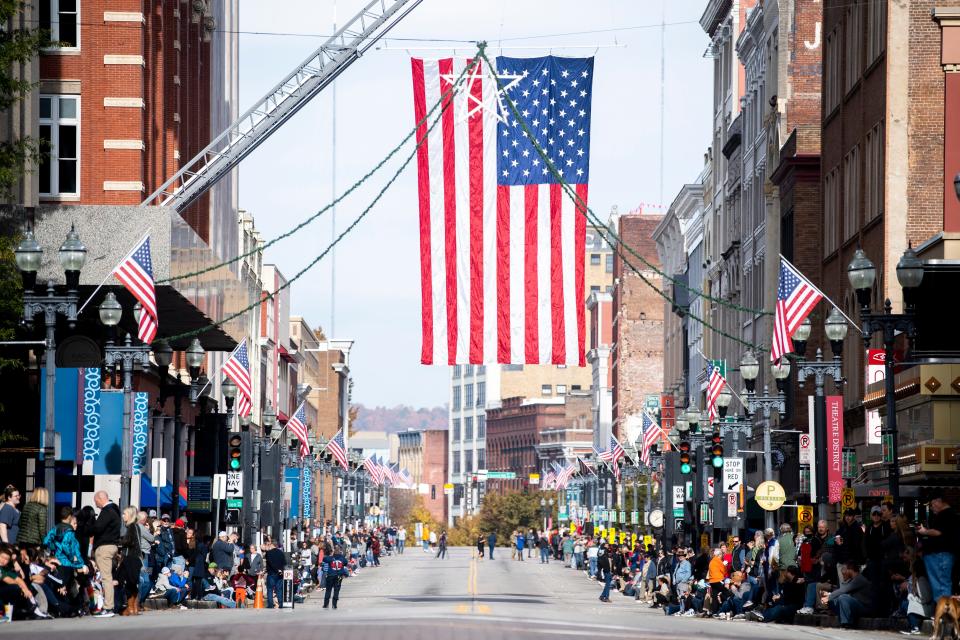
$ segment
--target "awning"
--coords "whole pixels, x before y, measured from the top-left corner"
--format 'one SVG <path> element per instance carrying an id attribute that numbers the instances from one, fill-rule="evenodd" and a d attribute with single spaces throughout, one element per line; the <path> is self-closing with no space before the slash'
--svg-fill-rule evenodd
<path id="1" fill-rule="evenodd" d="M 156 488 L 152 486 L 150 477 L 146 474 L 140 474 L 141 481 L 140 508 L 144 510 L 151 508 L 173 507 L 172 499 L 173 489 L 170 483 L 160 488 L 160 501 L 158 506 Z M 179 502 L 181 508 L 186 508 L 187 502 L 181 494 Z"/>

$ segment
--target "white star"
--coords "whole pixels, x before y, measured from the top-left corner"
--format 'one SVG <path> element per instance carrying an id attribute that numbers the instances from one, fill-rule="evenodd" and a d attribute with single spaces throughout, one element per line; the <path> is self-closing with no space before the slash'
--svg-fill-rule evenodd
<path id="1" fill-rule="evenodd" d="M 529 95 L 529 90 L 525 90 L 522 92 L 522 96 L 524 97 L 528 97 Z"/>
<path id="2" fill-rule="evenodd" d="M 565 154 L 564 150 L 561 148 L 559 151 L 558 155 L 561 157 L 563 157 Z"/>
<path id="3" fill-rule="evenodd" d="M 532 101 L 532 105 L 536 107 L 539 106 L 539 100 L 537 99 L 535 99 Z"/>
<path id="4" fill-rule="evenodd" d="M 586 113 L 585 110 L 581 109 L 579 112 L 579 114 L 581 117 L 585 117 Z"/>
<path id="5" fill-rule="evenodd" d="M 581 157 L 585 154 L 584 153 L 583 149 L 578 149 L 577 151 L 577 155 Z"/>
<path id="6" fill-rule="evenodd" d="M 587 70 L 585 70 L 581 72 L 581 76 L 584 78 L 586 78 L 588 77 L 588 73 Z"/>
<path id="7" fill-rule="evenodd" d="M 503 170 L 502 174 L 504 177 L 508 176 L 508 170 Z"/>
<path id="8" fill-rule="evenodd" d="M 552 118 L 550 118 L 549 121 L 548 121 L 551 126 L 555 124 L 555 120 Z"/>
<path id="9" fill-rule="evenodd" d="M 570 140 L 569 138 L 567 142 L 568 146 L 573 146 L 574 144 L 574 139 L 571 138 Z"/>
<path id="10" fill-rule="evenodd" d="M 523 117 L 525 118 L 529 116 L 529 111 L 525 109 L 522 112 Z"/>
<path id="11" fill-rule="evenodd" d="M 577 133 L 579 137 L 580 136 L 582 136 L 586 133 L 585 132 L 583 129 L 579 129 Z"/>
<path id="12" fill-rule="evenodd" d="M 503 151 L 503 155 L 504 157 L 508 157 L 509 155 L 509 151 L 505 149 Z"/>
<path id="13" fill-rule="evenodd" d="M 584 172 L 583 169 L 578 168 L 577 170 L 577 174 L 578 176 L 582 176 Z"/>
<path id="14" fill-rule="evenodd" d="M 504 137 L 508 137 L 509 135 L 509 130 L 507 129 L 503 129 L 503 135 Z"/>
<path id="15" fill-rule="evenodd" d="M 549 69 L 546 68 L 542 69 L 542 75 L 548 75 L 548 70 Z"/>
<path id="16" fill-rule="evenodd" d="M 548 132 L 549 131 L 545 128 L 543 128 L 542 130 L 541 128 L 542 134 L 542 135 L 546 136 Z"/>
<path id="17" fill-rule="evenodd" d="M 512 142 L 512 146 L 515 147 L 517 147 L 519 143 L 515 138 Z"/>
<path id="18" fill-rule="evenodd" d="M 530 173 L 529 170 L 525 170 L 527 169 L 523 170 L 523 174 L 525 177 L 529 176 Z"/>
<path id="19" fill-rule="evenodd" d="M 565 69 L 561 73 L 562 77 L 567 78 L 569 75 L 569 71 Z"/>
<path id="20" fill-rule="evenodd" d="M 587 96 L 587 92 L 585 90 L 581 90 L 580 93 L 580 97 L 585 97 Z"/>
<path id="21" fill-rule="evenodd" d="M 551 98 L 550 101 L 550 105 L 553 106 L 557 103 L 556 102 L 555 99 Z"/>
<path id="22" fill-rule="evenodd" d="M 579 82 L 575 79 L 570 83 L 573 88 L 576 88 L 578 83 Z"/>
<path id="23" fill-rule="evenodd" d="M 562 129 L 558 131 L 558 135 L 562 137 L 563 135 L 564 137 L 565 133 Z"/>
<path id="24" fill-rule="evenodd" d="M 561 90 L 560 95 L 564 98 L 568 95 L 566 91 L 567 90 Z"/>
<path id="25" fill-rule="evenodd" d="M 565 110 L 561 109 L 558 113 L 559 116 L 561 117 L 565 117 L 566 113 Z"/>
<path id="26" fill-rule="evenodd" d="M 467 73 L 465 84 L 458 88 L 463 97 L 457 118 L 459 122 L 466 121 L 477 113 L 484 111 L 502 123 L 507 124 L 507 110 L 503 101 L 503 96 L 505 92 L 516 86 L 522 79 L 524 75 L 510 74 L 505 72 L 494 75 L 486 64 L 478 63 Z M 496 87 L 499 79 L 501 87 L 498 91 L 484 92 L 483 98 L 477 98 L 472 91 L 474 83 L 479 81 L 483 86 Z M 441 74 L 441 78 L 453 85 L 457 80 L 458 76 L 451 74 Z"/>
<path id="27" fill-rule="evenodd" d="M 556 85 L 556 81 L 553 79 L 551 79 L 550 82 L 551 85 L 554 86 Z"/>
<path id="28" fill-rule="evenodd" d="M 514 160 L 510 162 L 512 167 L 517 167 L 518 165 L 518 161 Z"/>
<path id="29" fill-rule="evenodd" d="M 522 151 L 523 158 L 524 157 L 528 157 L 529 155 L 529 150 L 526 149 Z"/>
<path id="30" fill-rule="evenodd" d="M 525 77 L 527 77 L 529 74 L 528 70 L 524 70 L 522 75 Z"/>
<path id="31" fill-rule="evenodd" d="M 535 159 L 532 161 L 532 165 L 535 166 L 539 166 L 539 159 Z"/>
<path id="32" fill-rule="evenodd" d="M 540 84 L 538 79 L 534 79 L 532 82 L 533 86 L 539 86 L 539 84 Z"/>
<path id="33" fill-rule="evenodd" d="M 570 120 L 568 120 L 568 126 L 572 127 L 575 125 L 575 121 L 572 119 Z"/>
<path id="34" fill-rule="evenodd" d="M 538 119 L 534 119 L 532 122 L 533 126 L 535 127 L 539 126 L 539 121 Z"/>
<path id="35" fill-rule="evenodd" d="M 572 159 L 568 159 L 566 162 L 567 166 L 571 166 L 573 165 L 573 161 Z"/>
<path id="36" fill-rule="evenodd" d="M 549 137 L 548 142 L 549 145 L 553 145 L 554 143 L 554 139 Z"/>
<path id="37" fill-rule="evenodd" d="M 542 89 L 542 95 L 547 95 L 549 91 L 547 88 L 543 88 L 545 89 Z"/>
<path id="38" fill-rule="evenodd" d="M 576 100 L 571 100 L 570 102 L 570 106 L 572 107 L 576 107 Z"/>
<path id="39" fill-rule="evenodd" d="M 547 174 L 548 172 L 548 167 L 545 165 L 542 170 L 543 174 Z"/>

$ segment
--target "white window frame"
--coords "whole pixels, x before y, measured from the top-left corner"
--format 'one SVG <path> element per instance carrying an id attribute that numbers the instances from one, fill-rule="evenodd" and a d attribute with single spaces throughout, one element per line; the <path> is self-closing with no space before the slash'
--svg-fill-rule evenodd
<path id="1" fill-rule="evenodd" d="M 81 175 L 81 122 L 80 117 L 82 105 L 80 96 L 76 94 L 40 94 L 39 99 L 50 99 L 50 118 L 38 118 L 38 126 L 50 126 L 51 132 L 49 165 L 51 192 L 39 192 L 40 197 L 49 198 L 78 199 L 80 195 Z M 59 128 L 62 125 L 76 126 L 76 147 L 77 151 L 76 164 L 76 192 L 61 192 L 59 188 L 60 183 L 59 168 Z M 70 99 L 76 102 L 76 118 L 59 118 L 61 99 Z"/>
<path id="2" fill-rule="evenodd" d="M 54 46 L 44 48 L 43 52 L 49 54 L 55 54 L 59 52 L 75 52 L 80 50 L 81 26 L 81 0 L 75 0 L 76 11 L 66 14 L 76 16 L 76 45 L 60 47 Z M 50 7 L 50 37 L 51 41 L 56 42 L 60 40 L 60 0 L 40 0 L 40 2 L 49 3 Z"/>

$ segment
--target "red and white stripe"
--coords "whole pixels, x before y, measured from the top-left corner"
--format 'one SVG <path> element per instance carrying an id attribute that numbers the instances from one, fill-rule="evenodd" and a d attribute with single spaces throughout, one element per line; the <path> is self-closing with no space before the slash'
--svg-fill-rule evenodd
<path id="1" fill-rule="evenodd" d="M 717 404 L 717 400 L 721 392 L 726 385 L 726 381 L 720 372 L 719 367 L 713 365 L 707 386 L 706 395 L 709 419 L 711 423 L 717 419 L 719 414 Z"/>
<path id="2" fill-rule="evenodd" d="M 496 119 L 484 109 L 459 122 L 465 90 L 444 97 L 444 108 L 434 113 L 441 121 L 427 134 L 428 123 L 421 124 L 416 139 L 426 139 L 417 152 L 422 296 L 422 363 L 427 364 L 562 364 L 585 367 L 585 219 L 559 185 L 498 186 L 496 176 Z M 415 118 L 419 123 L 452 85 L 444 76 L 458 76 L 467 63 L 466 59 L 412 60 Z M 485 92 L 494 91 L 486 78 L 476 78 L 470 85 L 471 94 L 482 100 Z M 577 196 L 586 204 L 587 184 L 574 185 Z"/>

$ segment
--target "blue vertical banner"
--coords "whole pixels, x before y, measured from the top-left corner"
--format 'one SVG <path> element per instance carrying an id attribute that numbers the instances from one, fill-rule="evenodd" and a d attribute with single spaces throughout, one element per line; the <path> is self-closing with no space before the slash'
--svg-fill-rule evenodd
<path id="1" fill-rule="evenodd" d="M 85 369 L 58 367 L 55 372 L 56 378 L 54 386 L 54 418 L 55 430 L 60 436 L 60 460 L 78 461 L 79 457 L 78 434 L 81 424 L 81 380 Z M 41 367 L 40 374 L 40 434 L 38 442 L 43 446 L 43 433 L 46 427 L 46 412 L 45 407 L 46 381 L 45 368 Z M 99 370 L 96 370 L 98 378 L 99 387 Z"/>
<path id="2" fill-rule="evenodd" d="M 302 501 L 301 496 L 301 475 L 299 467 L 286 467 L 284 471 L 284 479 L 286 483 L 290 483 L 289 503 L 287 516 L 291 518 L 297 518 L 300 514 L 300 509 Z"/>
<path id="3" fill-rule="evenodd" d="M 83 382 L 82 387 L 83 428 L 82 433 L 82 462 L 94 462 L 100 456 L 100 412 L 101 378 L 100 370 L 93 368 L 82 369 Z"/>
<path id="4" fill-rule="evenodd" d="M 149 419 L 150 415 L 149 404 L 149 397 L 147 392 L 133 392 L 132 399 L 133 442 L 132 447 L 132 475 L 137 476 L 145 469 L 149 438 Z"/>
<path id="5" fill-rule="evenodd" d="M 93 474 L 106 474 L 119 475 L 122 471 L 122 436 L 124 407 L 123 406 L 123 390 L 101 390 L 99 396 L 99 435 L 98 454 L 93 460 Z"/>
<path id="6" fill-rule="evenodd" d="M 302 489 L 303 511 L 303 518 L 308 519 L 312 517 L 311 513 L 312 493 L 312 465 L 305 459 L 303 469 Z"/>

